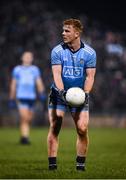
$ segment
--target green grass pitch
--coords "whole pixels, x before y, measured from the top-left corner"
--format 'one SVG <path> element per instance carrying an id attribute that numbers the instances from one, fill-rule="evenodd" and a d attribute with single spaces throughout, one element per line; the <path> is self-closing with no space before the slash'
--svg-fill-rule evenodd
<path id="1" fill-rule="evenodd" d="M 86 164 L 86 172 L 77 172 L 75 168 L 75 163 L 76 151 L 75 147 L 76 141 L 76 132 L 74 128 L 62 128 L 60 134 L 59 138 L 60 142 L 58 154 L 58 169 L 54 172 L 48 171 L 47 150 L 47 143 L 46 141 L 48 129 L 46 128 L 32 128 L 30 137 L 32 144 L 28 146 L 23 146 L 19 144 L 19 128 L 0 128 L 0 178 L 3 179 L 91 179 L 122 179 L 126 178 L 126 129 L 102 128 L 89 128 L 90 143 L 89 148 Z"/>

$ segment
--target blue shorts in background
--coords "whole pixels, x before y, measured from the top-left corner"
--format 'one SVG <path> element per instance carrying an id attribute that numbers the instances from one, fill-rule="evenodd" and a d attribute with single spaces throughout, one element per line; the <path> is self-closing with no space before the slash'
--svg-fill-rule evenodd
<path id="1" fill-rule="evenodd" d="M 27 99 L 19 99 L 18 98 L 17 103 L 19 110 L 20 108 L 24 108 L 28 109 L 32 111 L 34 110 L 35 100 Z"/>

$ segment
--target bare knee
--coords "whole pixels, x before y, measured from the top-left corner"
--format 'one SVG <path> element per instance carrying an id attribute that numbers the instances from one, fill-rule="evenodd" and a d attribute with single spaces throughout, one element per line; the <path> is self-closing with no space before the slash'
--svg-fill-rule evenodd
<path id="1" fill-rule="evenodd" d="M 56 117 L 50 124 L 50 130 L 48 136 L 48 143 L 53 144 L 56 140 L 57 142 L 57 138 L 61 128 L 62 122 L 62 117 L 60 116 L 56 116 Z"/>
<path id="2" fill-rule="evenodd" d="M 57 116 L 52 120 L 52 124 L 51 122 L 50 127 L 52 131 L 53 136 L 58 136 L 59 133 L 61 128 L 62 122 L 62 116 Z"/>
<path id="3" fill-rule="evenodd" d="M 86 126 L 80 126 L 82 127 L 77 127 L 77 132 L 80 137 L 84 137 L 87 136 L 88 130 Z"/>
<path id="4" fill-rule="evenodd" d="M 31 122 L 32 118 L 33 118 L 33 114 L 31 112 L 27 111 L 21 111 L 20 114 L 20 118 L 22 123 L 27 123 Z"/>

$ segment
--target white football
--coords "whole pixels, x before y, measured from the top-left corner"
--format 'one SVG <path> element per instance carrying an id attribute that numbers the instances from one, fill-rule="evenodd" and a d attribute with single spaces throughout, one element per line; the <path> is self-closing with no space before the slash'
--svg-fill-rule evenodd
<path id="1" fill-rule="evenodd" d="M 83 104 L 85 100 L 85 94 L 84 90 L 78 87 L 71 87 L 73 88 L 69 88 L 67 91 L 66 96 L 66 100 L 68 103 L 70 105 L 74 107 L 77 107 Z"/>

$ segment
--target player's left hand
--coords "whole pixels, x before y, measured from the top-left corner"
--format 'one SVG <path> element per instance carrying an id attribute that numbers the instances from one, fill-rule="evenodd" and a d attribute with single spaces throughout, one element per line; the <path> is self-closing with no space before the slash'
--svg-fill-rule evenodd
<path id="1" fill-rule="evenodd" d="M 39 98 L 42 103 L 44 103 L 46 101 L 47 97 L 46 93 L 45 92 L 41 92 L 43 93 L 39 94 Z"/>
<path id="2" fill-rule="evenodd" d="M 85 93 L 85 100 L 84 104 L 85 106 L 89 104 L 89 96 L 90 98 L 89 93 Z"/>
<path id="3" fill-rule="evenodd" d="M 16 101 L 13 99 L 9 99 L 8 102 L 8 107 L 11 109 L 15 109 L 17 106 Z"/>

